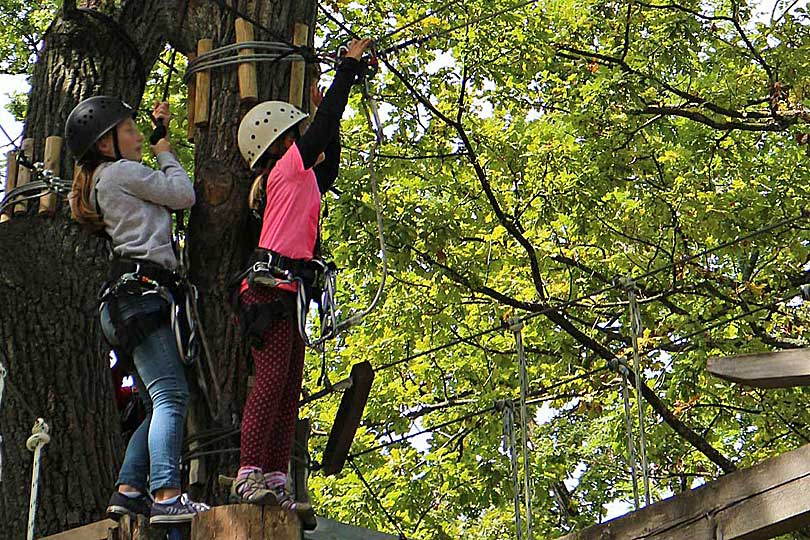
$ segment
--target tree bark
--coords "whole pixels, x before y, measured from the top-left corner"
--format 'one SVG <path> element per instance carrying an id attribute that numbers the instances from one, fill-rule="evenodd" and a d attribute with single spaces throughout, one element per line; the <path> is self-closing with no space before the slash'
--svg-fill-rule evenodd
<path id="1" fill-rule="evenodd" d="M 98 322 L 96 295 L 107 269 L 108 249 L 103 239 L 86 233 L 70 220 L 63 202 L 53 218 L 35 216 L 35 203 L 30 203 L 28 215 L 0 225 L 0 297 L 4 309 L 0 313 L 0 359 L 8 370 L 8 389 L 0 410 L 0 430 L 4 438 L 4 472 L 0 490 L 0 540 L 25 537 L 32 457 L 24 445 L 37 416 L 44 417 L 51 429 L 51 442 L 43 449 L 36 534 L 42 536 L 101 519 L 123 455 L 123 443 L 109 367 L 109 348 L 104 343 Z M 84 9 L 90 3 L 81 3 L 77 9 L 69 2 L 47 31 L 31 81 L 25 136 L 36 139 L 32 161 L 42 161 L 45 137 L 63 134 L 65 118 L 79 100 L 98 94 L 117 95 L 137 108 L 141 100 L 146 79 L 164 44 L 167 26 L 154 23 L 171 18 L 167 11 L 180 2 L 132 1 L 110 7 L 112 2 L 102 3 L 99 13 Z M 72 179 L 73 161 L 65 154 L 61 160 L 62 178 Z"/>

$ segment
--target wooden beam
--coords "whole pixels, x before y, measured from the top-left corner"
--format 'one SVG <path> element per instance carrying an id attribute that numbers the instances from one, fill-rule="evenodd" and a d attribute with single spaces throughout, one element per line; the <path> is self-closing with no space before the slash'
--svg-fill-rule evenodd
<path id="1" fill-rule="evenodd" d="M 45 537 L 40 537 L 40 540 L 106 540 L 110 529 L 116 530 L 118 525 L 115 521 L 108 519 L 97 522 Z"/>
<path id="2" fill-rule="evenodd" d="M 370 363 L 367 361 L 353 365 L 351 373 L 352 386 L 346 390 L 341 401 L 324 453 L 322 469 L 326 475 L 333 475 L 339 473 L 342 469 L 348 456 L 356 431 L 359 426 L 372 384 L 374 377 L 374 373 Z"/>
<path id="3" fill-rule="evenodd" d="M 318 516 L 318 525 L 315 530 L 304 533 L 304 540 L 396 540 L 400 537 L 349 525 Z"/>
<path id="4" fill-rule="evenodd" d="M 247 504 L 214 507 L 209 511 L 197 515 L 192 523 L 190 540 L 300 540 L 301 532 L 298 520 L 293 514 L 278 507 L 263 506 Z"/>
<path id="5" fill-rule="evenodd" d="M 708 360 L 707 368 L 710 373 L 716 376 L 729 381 L 762 388 L 784 388 L 800 386 L 810 386 L 810 349 L 794 349 L 782 351 L 740 355 L 736 356 L 712 358 Z"/>
<path id="6" fill-rule="evenodd" d="M 752 468 L 736 471 L 713 482 L 654 504 L 622 517 L 564 536 L 559 540 L 615 540 L 634 539 L 657 540 L 764 540 L 806 527 L 810 524 L 810 463 L 810 444 L 756 465 Z"/>

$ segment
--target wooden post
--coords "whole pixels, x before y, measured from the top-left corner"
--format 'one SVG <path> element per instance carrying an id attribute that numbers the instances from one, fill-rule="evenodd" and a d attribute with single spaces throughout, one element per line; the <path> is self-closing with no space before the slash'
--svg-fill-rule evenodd
<path id="1" fill-rule="evenodd" d="M 352 386 L 346 390 L 341 401 L 324 453 L 322 470 L 327 475 L 334 475 L 341 471 L 346 460 L 368 398 L 374 377 L 374 372 L 369 362 L 365 361 L 354 365 L 351 372 Z"/>
<path id="2" fill-rule="evenodd" d="M 58 136 L 50 136 L 46 138 L 44 154 L 45 152 L 44 167 L 52 171 L 54 176 L 60 176 L 60 158 L 62 146 L 62 138 Z M 53 215 L 56 210 L 56 194 L 52 192 L 40 197 L 39 210 L 39 214 L 44 214 Z"/>
<path id="3" fill-rule="evenodd" d="M 31 176 L 31 170 L 23 165 L 18 171 L 16 187 L 20 187 L 30 182 Z M 34 138 L 25 138 L 22 143 L 22 150 L 25 157 L 28 160 L 33 164 L 33 154 Z M 25 201 L 14 205 L 13 213 L 16 215 L 25 213 L 28 207 L 28 202 Z"/>
<path id="4" fill-rule="evenodd" d="M 305 73 L 306 62 L 297 60 L 292 63 L 291 70 L 289 94 L 289 102 L 299 108 L 302 108 L 303 100 Z M 308 25 L 301 23 L 295 23 L 293 44 L 297 46 L 306 46 L 308 41 Z"/>
<path id="5" fill-rule="evenodd" d="M 734 472 L 705 485 L 651 505 L 622 517 L 564 536 L 559 540 L 614 540 L 636 538 L 648 540 L 758 540 L 771 538 L 810 526 L 810 499 L 806 496 L 810 489 L 810 444 L 760 463 L 751 468 Z"/>
<path id="6" fill-rule="evenodd" d="M 209 120 L 210 94 L 210 72 L 206 70 L 196 73 L 195 109 L 194 116 L 194 125 L 201 127 L 207 126 Z M 212 50 L 213 46 L 213 40 L 209 39 L 202 39 L 198 41 L 197 54 L 199 56 Z"/>
<path id="7" fill-rule="evenodd" d="M 11 151 L 6 154 L 7 163 L 6 176 L 6 182 L 4 195 L 4 199 L 10 191 L 16 187 L 17 176 L 18 172 L 17 155 L 16 151 Z M 0 217 L 0 223 L 7 221 L 11 218 L 12 208 L 8 208 Z"/>
<path id="8" fill-rule="evenodd" d="M 784 388 L 800 386 L 810 386 L 810 349 L 793 349 L 781 351 L 739 355 L 731 357 L 709 358 L 706 369 L 712 374 L 726 380 L 750 386 L 762 388 Z"/>
<path id="9" fill-rule="evenodd" d="M 192 143 L 194 139 L 195 119 L 196 95 L 196 77 L 191 77 L 187 86 L 188 90 L 186 106 L 187 104 L 187 140 Z M 187 56 L 188 62 L 191 63 L 197 56 L 195 52 L 190 52 Z"/>
<path id="10" fill-rule="evenodd" d="M 311 503 L 308 491 L 309 464 L 308 453 L 308 446 L 311 427 L 309 419 L 298 419 L 296 423 L 294 441 L 291 464 L 290 464 L 292 483 L 292 490 L 296 501 Z M 304 530 L 313 530 L 317 526 L 317 522 L 314 511 L 315 510 L 311 509 L 300 517 Z"/>
<path id="11" fill-rule="evenodd" d="M 213 507 L 210 511 L 196 515 L 192 525 L 191 540 L 249 539 L 254 540 L 300 540 L 301 536 L 300 524 L 294 514 L 277 507 L 244 504 Z"/>
<path id="12" fill-rule="evenodd" d="M 241 103 L 254 103 L 258 100 L 257 77 L 255 62 L 240 62 L 238 69 L 238 74 L 240 97 Z M 254 40 L 254 29 L 252 24 L 238 17 L 235 21 L 236 39 L 237 43 L 249 42 Z M 240 49 L 238 55 L 242 56 L 250 55 L 254 52 L 250 49 Z"/>

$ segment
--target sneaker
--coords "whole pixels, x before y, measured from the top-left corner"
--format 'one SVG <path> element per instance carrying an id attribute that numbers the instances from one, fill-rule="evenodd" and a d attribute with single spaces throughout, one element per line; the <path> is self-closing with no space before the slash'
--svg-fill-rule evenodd
<path id="1" fill-rule="evenodd" d="M 296 501 L 287 490 L 285 485 L 270 487 L 268 484 L 267 488 L 273 496 L 272 505 L 281 507 L 283 509 L 297 514 L 301 516 L 309 515 L 312 511 L 312 505 L 308 502 Z"/>
<path id="2" fill-rule="evenodd" d="M 264 476 L 259 470 L 255 470 L 243 477 L 237 477 L 231 485 L 231 497 L 233 501 L 238 503 L 267 504 L 273 502 L 275 498 L 274 494 L 266 487 Z"/>
<path id="3" fill-rule="evenodd" d="M 117 491 L 115 491 L 110 498 L 106 512 L 109 518 L 117 521 L 121 516 L 128 515 L 134 516 L 140 514 L 149 517 L 152 503 L 151 498 L 143 494 L 138 497 L 132 498 L 126 496 Z"/>
<path id="4" fill-rule="evenodd" d="M 187 494 L 184 493 L 172 503 L 166 504 L 154 502 L 151 508 L 151 513 L 150 524 L 179 523 L 183 523 L 190 522 L 196 514 L 210 510 L 208 505 L 190 500 Z"/>

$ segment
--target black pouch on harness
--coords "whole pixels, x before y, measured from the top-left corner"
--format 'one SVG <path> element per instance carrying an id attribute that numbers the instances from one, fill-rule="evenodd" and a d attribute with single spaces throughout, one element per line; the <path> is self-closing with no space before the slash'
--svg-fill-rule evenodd
<path id="1" fill-rule="evenodd" d="M 125 365 L 130 364 L 133 351 L 139 345 L 150 335 L 163 325 L 167 324 L 169 319 L 169 305 L 162 300 L 162 306 L 159 310 L 124 318 L 121 309 L 121 301 L 130 295 L 120 294 L 111 297 L 105 301 L 114 330 L 117 343 L 111 345 L 116 352 L 118 357 Z"/>

